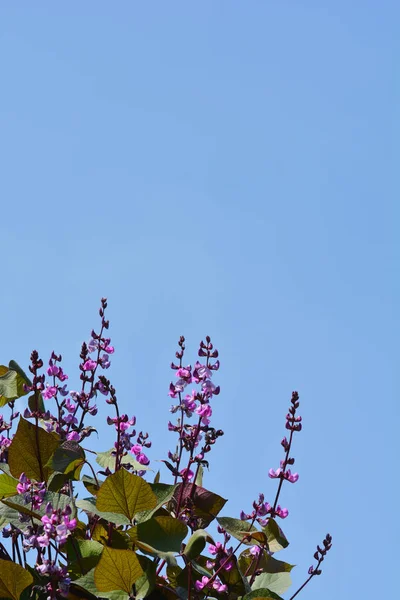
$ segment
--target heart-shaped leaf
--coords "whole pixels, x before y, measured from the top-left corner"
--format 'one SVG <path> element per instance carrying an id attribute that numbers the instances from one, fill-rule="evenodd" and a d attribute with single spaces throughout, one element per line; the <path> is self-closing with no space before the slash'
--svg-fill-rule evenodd
<path id="1" fill-rule="evenodd" d="M 115 549 L 105 546 L 100 560 L 95 569 L 94 576 L 94 581 L 97 588 L 100 592 L 108 592 L 116 590 L 122 590 L 131 596 L 133 584 L 143 575 L 143 570 L 135 553 L 130 550 L 121 550 Z"/>
<path id="2" fill-rule="evenodd" d="M 115 473 L 107 477 L 105 481 L 100 488 L 97 495 L 96 506 L 99 511 L 108 511 L 123 514 L 132 522 L 133 518 L 138 512 L 154 508 L 157 504 L 157 500 L 149 484 L 140 477 L 130 473 L 124 467 Z"/>
<path id="3" fill-rule="evenodd" d="M 19 565 L 11 561 L 0 559 L 0 597 L 4 598 L 8 598 L 12 600 L 19 600 L 20 597 L 24 589 L 29 585 L 33 583 L 33 577 L 29 572 Z"/>
<path id="4" fill-rule="evenodd" d="M 46 465 L 59 445 L 60 439 L 58 435 L 54 433 L 50 433 L 20 417 L 20 419 L 16 433 L 9 448 L 8 461 L 11 474 L 18 479 L 23 472 L 28 478 L 40 481 L 48 481 L 50 475 L 54 470 L 50 467 Z"/>

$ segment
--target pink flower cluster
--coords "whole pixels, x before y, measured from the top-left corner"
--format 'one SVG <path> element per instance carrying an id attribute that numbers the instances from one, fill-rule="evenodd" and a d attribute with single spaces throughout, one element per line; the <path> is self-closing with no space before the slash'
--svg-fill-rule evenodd
<path id="1" fill-rule="evenodd" d="M 268 473 L 269 477 L 272 478 L 279 478 L 284 479 L 292 483 L 296 483 L 299 478 L 299 474 L 298 473 L 294 473 L 292 474 L 290 469 L 284 470 L 285 468 L 285 461 L 281 461 L 280 463 L 281 467 L 275 470 L 271 468 Z"/>
<path id="2" fill-rule="evenodd" d="M 263 527 L 267 526 L 268 520 L 263 518 L 268 515 L 271 516 L 277 516 L 284 519 L 288 516 L 289 512 L 287 508 L 281 508 L 278 504 L 274 510 L 270 503 L 264 501 L 264 494 L 259 494 L 258 502 L 254 501 L 253 504 L 253 510 L 251 514 L 247 514 L 242 510 L 240 514 L 240 519 L 244 521 L 248 520 L 257 521 Z"/>
<path id="3" fill-rule="evenodd" d="M 54 539 L 57 543 L 61 545 L 65 543 L 71 531 L 75 529 L 78 521 L 74 518 L 70 520 L 71 510 L 70 506 L 67 506 L 64 510 L 59 509 L 55 510 L 50 502 L 46 507 L 46 514 L 41 519 L 43 526 L 43 534 L 37 537 L 37 541 L 40 547 L 44 548 L 48 546 L 51 539 Z"/>
<path id="4" fill-rule="evenodd" d="M 203 590 L 209 586 L 209 583 L 211 579 L 211 577 L 203 576 L 201 580 L 197 580 L 195 583 L 195 587 L 197 591 L 199 591 Z M 228 588 L 226 584 L 222 584 L 221 582 L 216 579 L 211 584 L 212 588 L 220 593 L 222 593 L 227 592 Z"/>
<path id="5" fill-rule="evenodd" d="M 22 473 L 19 478 L 19 483 L 16 485 L 18 494 L 23 495 L 26 504 L 31 504 L 32 510 L 38 510 L 42 504 L 46 491 L 46 486 L 45 482 L 39 482 L 33 481 L 26 476 L 25 473 Z"/>
<path id="6" fill-rule="evenodd" d="M 181 366 L 185 348 L 185 339 L 182 335 L 179 341 L 180 350 L 176 354 L 180 364 L 171 363 L 171 368 L 176 371 L 177 383 L 170 383 L 169 396 L 174 399 L 179 398 L 179 404 L 171 406 L 171 412 L 176 414 L 179 410 L 180 416 L 176 424 L 168 422 L 168 430 L 179 433 L 181 448 L 186 450 L 192 455 L 186 468 L 180 468 L 180 462 L 182 458 L 182 452 L 173 453 L 169 452 L 168 457 L 177 467 L 170 467 L 176 476 L 181 476 L 184 481 L 191 481 L 196 473 L 191 469 L 192 463 L 205 465 L 209 464 L 204 459 L 206 453 L 210 451 L 211 447 L 223 432 L 210 427 L 210 420 L 212 416 L 212 407 L 210 403 L 212 398 L 220 393 L 220 387 L 214 384 L 212 380 L 213 372 L 218 370 L 220 366 L 219 359 L 212 363 L 212 359 L 218 359 L 218 351 L 214 349 L 210 338 L 206 336 L 206 343 L 201 342 L 198 354 L 200 358 L 206 357 L 204 364 L 196 360 L 193 370 L 191 365 Z M 196 384 L 200 386 L 200 391 L 193 390 L 184 395 L 186 389 L 189 384 Z M 197 423 L 191 423 L 187 420 L 194 416 L 197 416 Z M 202 443 L 201 449 L 195 455 L 194 450 L 198 447 Z"/>
<path id="7" fill-rule="evenodd" d="M 56 598 L 59 594 L 63 597 L 68 597 L 70 582 L 71 584 L 71 579 L 68 574 L 67 567 L 58 565 L 53 561 L 45 559 L 41 563 L 36 565 L 36 570 L 42 575 L 46 575 L 50 577 L 50 582 L 46 585 L 47 595 L 48 599 Z"/>

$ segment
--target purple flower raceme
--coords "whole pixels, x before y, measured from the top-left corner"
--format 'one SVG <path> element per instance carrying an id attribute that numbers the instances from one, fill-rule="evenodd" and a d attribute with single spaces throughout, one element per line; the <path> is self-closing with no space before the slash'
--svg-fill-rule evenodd
<path id="1" fill-rule="evenodd" d="M 209 425 L 212 414 L 212 407 L 210 403 L 214 395 L 218 394 L 221 389 L 210 380 L 214 372 L 219 369 L 219 361 L 211 362 L 218 357 L 218 351 L 214 349 L 210 338 L 206 336 L 206 344 L 202 340 L 198 353 L 199 357 L 207 359 L 203 362 L 196 361 L 194 369 L 189 365 L 183 366 L 182 362 L 185 350 L 185 338 L 181 336 L 178 343 L 179 349 L 176 354 L 179 364 L 172 363 L 171 368 L 176 372 L 177 382 L 170 382 L 169 393 L 170 397 L 179 401 L 170 408 L 173 414 L 178 413 L 178 419 L 176 423 L 168 422 L 168 429 L 179 434 L 179 451 L 174 453 L 169 452 L 168 456 L 176 466 L 171 466 L 175 475 L 175 484 L 180 476 L 184 483 L 195 479 L 199 468 L 208 464 L 204 457 L 211 449 L 217 438 L 224 433 L 220 430 L 216 430 Z M 199 384 L 200 390 L 193 389 L 190 394 L 184 392 L 189 384 Z M 183 469 L 181 463 L 184 459 L 184 450 L 190 454 L 187 466 Z M 186 510 L 181 496 L 177 506 L 177 514 L 182 509 Z M 194 421 L 189 420 L 194 417 Z"/>
<path id="2" fill-rule="evenodd" d="M 25 473 L 22 473 L 19 478 L 19 482 L 16 487 L 18 494 L 23 496 L 26 504 L 31 504 L 33 510 L 39 509 L 43 502 L 44 497 L 46 492 L 46 486 L 45 482 L 39 482 L 33 481 L 26 476 Z"/>
<path id="3" fill-rule="evenodd" d="M 69 505 L 63 510 L 59 509 L 55 510 L 50 502 L 46 507 L 46 514 L 41 519 L 43 526 L 43 534 L 37 537 L 37 541 L 40 547 L 47 547 L 49 544 L 51 539 L 54 539 L 58 544 L 63 545 L 66 541 L 70 534 L 77 526 L 77 522 L 76 518 L 70 519 L 71 509 Z"/>

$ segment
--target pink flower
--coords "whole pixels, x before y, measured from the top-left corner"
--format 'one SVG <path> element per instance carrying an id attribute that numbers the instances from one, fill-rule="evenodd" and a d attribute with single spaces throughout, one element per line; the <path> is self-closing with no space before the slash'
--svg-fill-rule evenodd
<path id="1" fill-rule="evenodd" d="M 269 477 L 272 478 L 276 478 L 280 477 L 281 474 L 283 469 L 279 468 L 276 470 L 275 470 L 271 468 L 268 473 Z"/>
<path id="2" fill-rule="evenodd" d="M 276 515 L 283 519 L 287 517 L 289 513 L 288 509 L 286 508 L 282 508 L 278 505 L 275 510 Z"/>
<path id="3" fill-rule="evenodd" d="M 79 433 L 75 431 L 70 431 L 72 432 L 68 433 L 67 438 L 68 441 L 74 441 L 79 442 L 81 438 L 80 437 Z"/>
<path id="4" fill-rule="evenodd" d="M 215 545 L 211 544 L 209 545 L 208 549 L 210 553 L 210 554 L 215 555 L 219 552 L 223 551 L 223 545 L 221 542 L 217 542 Z"/>
<path id="5" fill-rule="evenodd" d="M 226 587 L 228 586 L 217 581 L 214 581 L 212 585 L 213 588 L 217 591 L 221 593 L 226 592 L 228 588 Z"/>
<path id="6" fill-rule="evenodd" d="M 285 480 L 286 478 L 289 482 L 294 483 L 299 479 L 299 474 L 297 473 L 291 473 L 290 469 L 286 471 L 285 475 L 284 473 Z"/>
<path id="7" fill-rule="evenodd" d="M 39 536 L 37 537 L 37 541 L 40 547 L 48 547 L 49 545 L 50 540 L 48 536 L 45 534 L 41 536 Z"/>
<path id="8" fill-rule="evenodd" d="M 186 368 L 180 367 L 176 372 L 176 376 L 181 379 L 185 380 L 186 383 L 191 383 L 192 381 L 192 377 L 191 373 L 190 368 Z"/>
<path id="9" fill-rule="evenodd" d="M 199 362 L 197 361 L 195 365 L 195 368 L 193 374 L 193 378 L 196 383 L 201 383 L 199 382 L 206 380 L 204 379 L 209 379 L 212 377 L 212 373 L 210 369 L 205 365 L 203 365 Z"/>
<path id="10" fill-rule="evenodd" d="M 98 340 L 96 339 L 91 339 L 88 344 L 87 346 L 89 353 L 93 353 L 98 347 Z"/>
<path id="11" fill-rule="evenodd" d="M 250 554 L 254 556 L 258 556 L 260 554 L 261 550 L 262 549 L 258 546 L 252 546 L 250 550 Z"/>
<path id="12" fill-rule="evenodd" d="M 101 367 L 104 369 L 108 369 L 109 368 L 111 364 L 108 354 L 103 354 L 100 360 Z"/>
<path id="13" fill-rule="evenodd" d="M 76 405 L 74 403 L 73 404 L 69 398 L 68 398 L 65 403 L 65 406 L 68 412 L 70 413 L 74 413 L 75 409 L 76 409 Z"/>
<path id="14" fill-rule="evenodd" d="M 71 414 L 69 414 L 64 417 L 65 424 L 66 423 L 70 424 L 71 423 L 76 424 L 78 423 L 78 419 Z"/>
<path id="15" fill-rule="evenodd" d="M 194 476 L 194 474 L 192 470 L 185 468 L 181 470 L 180 473 L 185 480 L 186 478 L 186 481 L 190 481 Z"/>
<path id="16" fill-rule="evenodd" d="M 137 456 L 138 455 L 140 454 L 142 450 L 142 446 L 140 444 L 136 444 L 132 446 L 130 451 Z"/>
<path id="17" fill-rule="evenodd" d="M 143 453 L 141 453 L 136 456 L 136 458 L 137 462 L 142 465 L 145 466 L 149 464 L 150 462 L 150 461 L 147 456 Z"/>
<path id="18" fill-rule="evenodd" d="M 54 365 L 51 363 L 47 370 L 47 374 L 50 376 L 54 376 L 58 375 L 59 371 L 59 367 L 56 365 Z"/>
<path id="19" fill-rule="evenodd" d="M 208 425 L 209 423 L 209 419 L 212 415 L 212 409 L 210 405 L 208 404 L 205 404 L 201 405 L 196 409 L 196 413 L 203 418 L 201 419 L 203 424 Z"/>
<path id="20" fill-rule="evenodd" d="M 55 386 L 47 386 L 45 390 L 42 391 L 42 397 L 47 400 L 53 398 L 57 393 L 57 387 Z"/>
<path id="21" fill-rule="evenodd" d="M 201 580 L 202 581 L 197 581 L 195 582 L 195 586 L 196 590 L 200 591 L 201 590 L 208 585 L 210 578 L 203 576 Z"/>
<path id="22" fill-rule="evenodd" d="M 93 371 L 95 370 L 97 365 L 96 361 L 92 360 L 93 359 L 88 359 L 83 365 L 83 369 L 86 371 Z"/>
<path id="23" fill-rule="evenodd" d="M 26 477 L 25 473 L 22 473 L 19 478 L 19 482 L 16 487 L 18 494 L 22 494 L 28 492 L 30 489 L 31 484 L 31 480 L 30 479 Z"/>

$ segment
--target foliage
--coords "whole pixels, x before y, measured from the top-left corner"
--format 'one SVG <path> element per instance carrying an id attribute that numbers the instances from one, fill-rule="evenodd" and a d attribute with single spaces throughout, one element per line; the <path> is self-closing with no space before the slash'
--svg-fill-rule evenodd
<path id="1" fill-rule="evenodd" d="M 286 420 L 287 436 L 280 441 L 285 454 L 278 469 L 270 469 L 269 478 L 278 480 L 276 494 L 270 505 L 261 493 L 249 512 L 242 511 L 239 518 L 221 515 L 227 499 L 203 487 L 203 473 L 209 463 L 209 452 L 224 432 L 211 426 L 212 402 L 221 390 L 212 380 L 220 365 L 217 352 L 208 336 L 201 342 L 195 367 L 184 366 L 185 340 L 181 337 L 173 369 L 178 379 L 169 386 L 169 396 L 175 401 L 170 411 L 178 417 L 175 423 L 169 422 L 168 429 L 178 435 L 177 447 L 163 461 L 170 480 L 161 483 L 159 471 L 151 482 L 148 452 L 151 446 L 148 433 L 135 431 L 136 418 L 121 413 L 115 389 L 105 375 L 114 349 L 107 335 L 109 324 L 105 317 L 106 299 L 102 299 L 100 311 L 101 325 L 99 334 L 92 330 L 90 341 L 82 344 L 79 365 L 81 386 L 78 392 L 67 388 L 68 377 L 61 366 L 62 358 L 53 351 L 44 375 L 43 362 L 36 350 L 31 353 L 30 379 L 14 360 L 0 368 L 0 405 L 11 409 L 9 422 L 0 415 L 0 523 L 5 542 L 0 544 L 0 598 L 50 600 L 64 598 L 84 598 L 188 600 L 206 598 L 256 600 L 279 600 L 290 585 L 291 564 L 278 559 L 273 555 L 289 545 L 279 523 L 288 516 L 288 510 L 279 504 L 283 482 L 296 483 L 299 476 L 291 471 L 295 461 L 291 454 L 294 434 L 302 428 L 298 392 L 293 392 Z M 88 457 L 89 450 L 81 444 L 96 430 L 88 421 L 98 413 L 97 402 L 102 398 L 115 414 L 107 416 L 107 424 L 115 429 L 116 440 L 113 448 L 96 454 L 96 466 Z M 317 565 L 310 567 L 307 580 L 290 598 L 295 598 L 313 577 L 321 573 L 321 564 L 331 546 L 331 538 L 328 534 L 314 554 Z M 29 394 L 23 415 L 15 411 L 15 400 Z M 206 529 L 213 523 L 217 526 L 218 540 Z M 189 383 L 198 387 L 190 393 L 185 393 Z"/>

